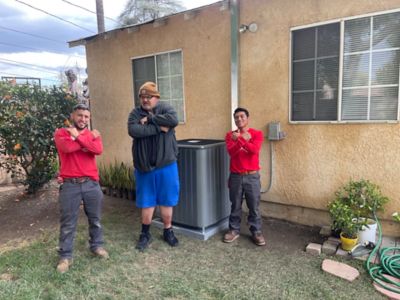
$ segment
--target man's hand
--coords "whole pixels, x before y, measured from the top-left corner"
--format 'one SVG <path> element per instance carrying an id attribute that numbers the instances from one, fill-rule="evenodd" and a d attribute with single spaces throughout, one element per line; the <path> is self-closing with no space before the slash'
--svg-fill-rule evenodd
<path id="1" fill-rule="evenodd" d="M 79 135 L 79 131 L 74 127 L 69 127 L 65 129 L 69 132 L 69 134 L 72 136 L 70 137 L 77 138 Z"/>
<path id="2" fill-rule="evenodd" d="M 246 131 L 246 132 L 243 133 L 242 136 L 246 141 L 249 141 L 251 137 L 251 134 L 250 133 Z"/>
<path id="3" fill-rule="evenodd" d="M 145 117 L 141 119 L 139 120 L 141 121 L 139 121 L 141 125 L 143 125 L 147 123 L 148 121 L 147 115 L 146 117 Z"/>
<path id="4" fill-rule="evenodd" d="M 240 133 L 236 132 L 233 132 L 232 135 L 232 140 L 236 141 L 240 136 Z"/>
<path id="5" fill-rule="evenodd" d="M 100 137 L 100 132 L 97 130 L 95 129 L 91 131 L 92 134 L 95 139 L 99 137 Z"/>
<path id="6" fill-rule="evenodd" d="M 168 132 L 170 128 L 167 126 L 160 126 L 161 131 L 166 133 L 167 132 Z"/>

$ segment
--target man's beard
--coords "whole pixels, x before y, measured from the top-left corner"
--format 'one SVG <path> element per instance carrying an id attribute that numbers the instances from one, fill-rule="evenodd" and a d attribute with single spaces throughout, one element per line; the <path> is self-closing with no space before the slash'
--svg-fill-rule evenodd
<path id="1" fill-rule="evenodd" d="M 83 126 L 85 127 L 81 127 L 75 122 L 73 122 L 74 127 L 79 130 L 82 130 L 88 127 L 88 125 Z"/>

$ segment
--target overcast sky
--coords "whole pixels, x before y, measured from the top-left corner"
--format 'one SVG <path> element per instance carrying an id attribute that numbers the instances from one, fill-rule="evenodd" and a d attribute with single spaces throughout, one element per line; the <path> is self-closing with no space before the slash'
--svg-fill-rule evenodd
<path id="1" fill-rule="evenodd" d="M 14 76 L 39 77 L 43 79 L 42 84 L 47 85 L 58 84 L 59 73 L 71 68 L 80 68 L 82 78 L 86 76 L 84 71 L 86 67 L 85 50 L 83 46 L 69 48 L 67 42 L 89 36 L 97 33 L 97 24 L 96 15 L 70 4 L 75 4 L 95 12 L 96 0 L 0 0 L 0 76 Z M 116 20 L 123 9 L 127 0 L 103 0 L 106 31 L 119 26 L 107 17 Z M 182 5 L 189 9 L 215 2 L 218 0 L 181 0 Z M 21 3 L 25 3 L 76 24 L 76 26 L 58 19 Z"/>

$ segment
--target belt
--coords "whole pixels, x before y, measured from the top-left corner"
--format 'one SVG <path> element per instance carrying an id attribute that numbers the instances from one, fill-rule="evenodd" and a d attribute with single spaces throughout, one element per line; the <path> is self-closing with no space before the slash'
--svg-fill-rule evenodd
<path id="1" fill-rule="evenodd" d="M 252 170 L 254 171 L 247 171 L 235 173 L 232 174 L 242 175 L 240 176 L 255 174 L 259 171 Z"/>
<path id="2" fill-rule="evenodd" d="M 92 179 L 89 177 L 78 177 L 76 178 L 64 178 L 63 181 L 65 182 L 69 182 L 75 184 L 81 184 L 86 182 Z"/>

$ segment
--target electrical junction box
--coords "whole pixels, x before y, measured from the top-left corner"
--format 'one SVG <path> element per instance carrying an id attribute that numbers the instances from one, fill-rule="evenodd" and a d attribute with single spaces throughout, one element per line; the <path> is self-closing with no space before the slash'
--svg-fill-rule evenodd
<path id="1" fill-rule="evenodd" d="M 274 141 L 275 140 L 281 140 L 285 138 L 286 136 L 286 132 L 281 131 L 280 128 L 280 122 L 276 121 L 275 121 L 268 123 L 268 140 Z"/>

